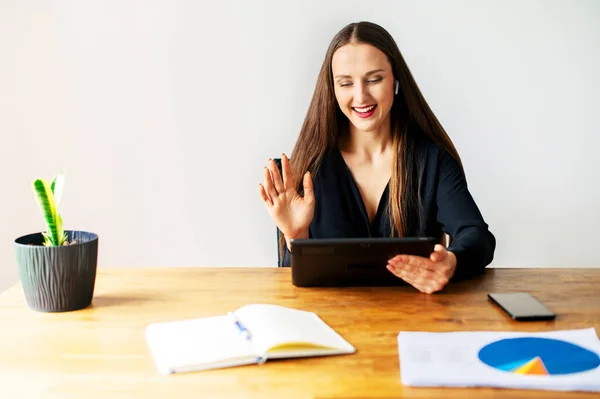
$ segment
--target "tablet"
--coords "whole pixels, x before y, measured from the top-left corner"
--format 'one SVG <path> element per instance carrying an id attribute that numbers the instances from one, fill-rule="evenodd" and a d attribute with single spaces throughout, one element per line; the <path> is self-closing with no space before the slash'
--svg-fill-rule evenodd
<path id="1" fill-rule="evenodd" d="M 334 239 L 301 239 L 291 240 L 291 269 L 293 285 L 300 287 L 318 287 L 331 286 L 335 287 L 352 286 L 389 286 L 406 284 L 403 280 L 395 276 L 386 268 L 388 260 L 399 254 L 408 254 L 429 257 L 439 240 L 432 237 L 409 237 L 407 238 L 356 238 Z"/>

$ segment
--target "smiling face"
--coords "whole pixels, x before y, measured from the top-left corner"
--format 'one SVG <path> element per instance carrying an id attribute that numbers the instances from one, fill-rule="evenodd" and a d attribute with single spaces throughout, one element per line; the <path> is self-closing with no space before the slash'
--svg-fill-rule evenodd
<path id="1" fill-rule="evenodd" d="M 360 43 L 351 43 L 338 48 L 332 58 L 332 70 L 337 103 L 344 114 L 355 128 L 364 132 L 379 131 L 385 122 L 389 125 L 389 114 L 394 98 L 394 78 L 389 61 L 383 52 L 371 45 Z"/>

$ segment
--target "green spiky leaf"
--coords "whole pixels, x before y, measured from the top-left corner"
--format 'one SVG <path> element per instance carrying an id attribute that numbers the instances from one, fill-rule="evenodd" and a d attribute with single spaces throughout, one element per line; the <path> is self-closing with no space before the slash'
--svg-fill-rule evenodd
<path id="1" fill-rule="evenodd" d="M 65 231 L 64 233 L 62 216 L 58 212 L 57 215 L 57 229 L 59 240 L 59 245 L 63 245 L 67 240 L 67 236 Z"/>
<path id="2" fill-rule="evenodd" d="M 47 230 L 44 234 L 44 246 L 59 246 L 64 244 L 65 240 L 65 234 L 62 227 L 62 219 L 58 213 L 54 197 L 54 194 L 50 185 L 43 179 L 36 179 L 33 184 L 37 200 L 45 219 Z M 54 183 L 55 188 L 61 188 Z"/>
<path id="3" fill-rule="evenodd" d="M 51 184 L 51 189 L 53 193 L 54 197 L 55 204 L 57 208 L 59 207 L 62 197 L 65 179 L 65 175 L 64 171 L 60 171 L 54 178 Z"/>
<path id="4" fill-rule="evenodd" d="M 53 244 L 51 238 L 47 232 L 42 232 L 42 234 L 44 238 L 43 245 L 46 246 L 53 246 Z"/>

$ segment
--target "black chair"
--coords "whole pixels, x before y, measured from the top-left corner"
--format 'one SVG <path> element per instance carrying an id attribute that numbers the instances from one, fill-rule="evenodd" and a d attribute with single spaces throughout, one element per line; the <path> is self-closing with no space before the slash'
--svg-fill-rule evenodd
<path id="1" fill-rule="evenodd" d="M 283 264 L 283 258 L 281 255 L 281 251 L 282 249 L 280 243 L 281 233 L 280 231 L 276 226 L 277 251 L 278 267 L 284 267 Z M 282 169 L 281 160 L 280 158 L 274 158 L 275 163 L 278 167 L 280 173 L 282 173 Z"/>
<path id="2" fill-rule="evenodd" d="M 280 239 L 281 235 L 280 230 L 276 227 L 277 247 L 277 251 L 278 267 L 284 267 L 283 264 L 283 258 L 281 255 L 281 249 Z"/>

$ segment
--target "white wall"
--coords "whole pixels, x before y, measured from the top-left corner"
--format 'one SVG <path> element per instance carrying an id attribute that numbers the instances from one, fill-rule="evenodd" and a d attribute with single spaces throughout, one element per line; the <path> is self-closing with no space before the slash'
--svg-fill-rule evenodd
<path id="1" fill-rule="evenodd" d="M 100 2 L 7 0 L 0 2 L 0 165 L 2 176 L 0 239 L 0 291 L 17 280 L 13 243 L 16 236 L 44 229 L 29 183 L 37 176 L 50 178 L 63 167 L 68 175 L 61 211 L 67 228 L 89 230 L 100 234 L 100 266 L 255 266 L 276 264 L 274 227 L 260 201 L 257 188 L 266 158 L 291 151 L 308 105 L 325 50 L 334 33 L 351 21 L 368 20 L 381 24 L 395 37 L 423 92 L 457 146 L 465 164 L 471 190 L 498 241 L 494 266 L 600 266 L 594 251 L 600 217 L 600 170 L 596 165 L 600 119 L 600 3 L 596 1 L 341 1 L 259 1 L 231 0 L 222 2 L 113 0 Z"/>

